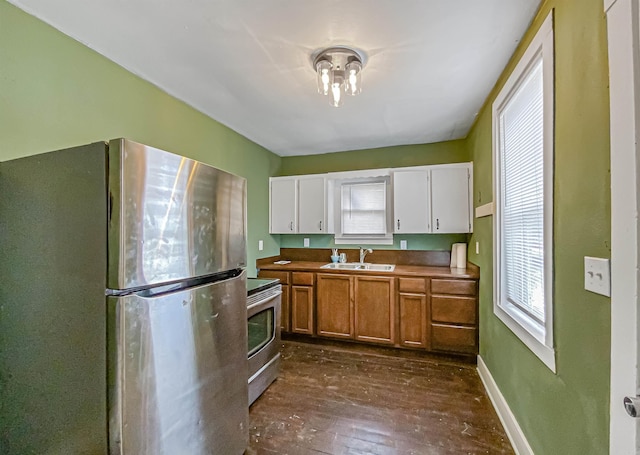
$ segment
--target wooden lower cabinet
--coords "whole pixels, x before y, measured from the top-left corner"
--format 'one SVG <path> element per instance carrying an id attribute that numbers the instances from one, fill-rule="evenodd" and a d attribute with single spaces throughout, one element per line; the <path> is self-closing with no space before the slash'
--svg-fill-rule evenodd
<path id="1" fill-rule="evenodd" d="M 308 271 L 290 271 L 260 270 L 259 277 L 280 279 L 282 286 L 282 331 L 308 335 L 357 341 L 447 353 L 472 355 L 478 353 L 478 311 L 477 304 L 478 282 L 473 279 L 444 278 L 431 278 L 427 276 L 373 276 L 343 273 L 319 273 Z"/>
<path id="2" fill-rule="evenodd" d="M 425 294 L 399 293 L 399 344 L 404 347 L 421 348 L 427 348 L 427 299 Z"/>
<path id="3" fill-rule="evenodd" d="M 353 315 L 354 293 L 354 277 L 349 275 L 339 274 L 322 274 L 318 273 L 316 283 L 317 294 L 316 307 L 316 335 L 336 338 L 349 339 L 354 338 L 354 320 Z"/>
<path id="4" fill-rule="evenodd" d="M 427 349 L 429 348 L 427 291 L 428 285 L 428 280 L 423 277 L 398 277 L 399 335 L 398 345 L 405 347 Z"/>
<path id="5" fill-rule="evenodd" d="M 477 345 L 477 329 L 472 327 L 437 324 L 431 324 L 431 349 L 456 353 L 474 354 L 478 352 Z"/>
<path id="6" fill-rule="evenodd" d="M 314 331 L 314 318 L 313 314 L 314 300 L 314 274 L 309 272 L 292 272 L 291 301 L 291 331 L 295 333 L 307 334 L 312 335 Z"/>
<path id="7" fill-rule="evenodd" d="M 295 333 L 309 334 L 313 334 L 313 288 L 308 286 L 292 286 L 291 291 L 291 331 Z"/>
<path id="8" fill-rule="evenodd" d="M 291 316 L 290 307 L 291 309 L 290 293 L 291 287 L 290 282 L 290 272 L 267 270 L 260 270 L 258 274 L 258 278 L 275 278 L 280 280 L 282 290 L 281 301 L 281 332 L 291 332 Z"/>
<path id="9" fill-rule="evenodd" d="M 361 341 L 389 344 L 395 344 L 395 279 L 391 277 L 378 277 L 356 276 L 355 281 L 354 329 L 355 339 Z"/>
<path id="10" fill-rule="evenodd" d="M 473 280 L 437 279 L 433 278 L 431 282 L 430 305 L 430 349 L 454 353 L 477 354 L 478 350 L 478 319 L 477 296 L 477 282 Z"/>

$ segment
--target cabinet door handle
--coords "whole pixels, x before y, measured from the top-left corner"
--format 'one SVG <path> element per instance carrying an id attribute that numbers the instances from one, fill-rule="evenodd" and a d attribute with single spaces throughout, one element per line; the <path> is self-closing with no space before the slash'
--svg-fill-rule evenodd
<path id="1" fill-rule="evenodd" d="M 439 220 L 437 217 L 436 222 L 436 229 L 439 230 Z"/>
<path id="2" fill-rule="evenodd" d="M 397 223 L 397 228 L 399 231 L 400 227 L 400 221 L 398 218 Z"/>
<path id="3" fill-rule="evenodd" d="M 322 221 L 319 221 L 319 230 L 322 231 Z"/>
<path id="4" fill-rule="evenodd" d="M 290 231 L 293 231 L 293 221 L 291 221 L 289 227 L 290 225 Z"/>

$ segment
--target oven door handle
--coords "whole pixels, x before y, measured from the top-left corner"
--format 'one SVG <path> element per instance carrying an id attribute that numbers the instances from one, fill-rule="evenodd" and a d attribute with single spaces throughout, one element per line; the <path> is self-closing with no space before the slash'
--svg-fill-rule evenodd
<path id="1" fill-rule="evenodd" d="M 263 309 L 274 305 L 269 303 L 276 299 L 281 297 L 282 291 L 280 290 L 268 296 L 269 297 L 254 303 L 247 307 L 247 316 L 250 317 L 259 312 Z"/>

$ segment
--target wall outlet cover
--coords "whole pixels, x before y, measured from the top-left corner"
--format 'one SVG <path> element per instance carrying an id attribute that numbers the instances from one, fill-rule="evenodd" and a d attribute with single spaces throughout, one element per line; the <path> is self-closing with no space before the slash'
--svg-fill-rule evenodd
<path id="1" fill-rule="evenodd" d="M 258 250 L 261 251 L 265 248 L 264 247 L 263 240 L 259 240 L 258 245 Z"/>
<path id="2" fill-rule="evenodd" d="M 310 246 L 310 242 L 309 238 L 304 238 L 303 243 L 304 247 L 308 247 Z"/>
<path id="3" fill-rule="evenodd" d="M 400 249 L 402 250 L 406 250 L 407 248 L 407 240 L 400 240 Z"/>

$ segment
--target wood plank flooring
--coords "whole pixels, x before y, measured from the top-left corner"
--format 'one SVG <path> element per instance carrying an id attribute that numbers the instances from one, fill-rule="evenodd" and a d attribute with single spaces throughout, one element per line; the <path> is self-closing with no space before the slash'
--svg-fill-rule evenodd
<path id="1" fill-rule="evenodd" d="M 329 346 L 283 341 L 281 375 L 250 408 L 250 442 L 246 455 L 367 454 L 383 455 L 392 454 L 514 454 L 510 444 L 477 374 L 475 365 L 410 354 L 389 355 L 389 351 L 345 345 Z"/>

